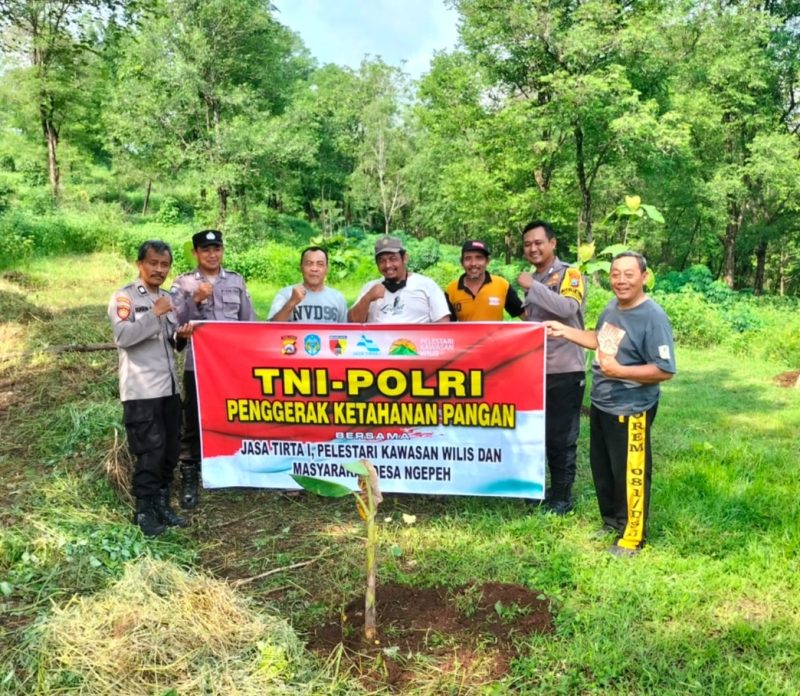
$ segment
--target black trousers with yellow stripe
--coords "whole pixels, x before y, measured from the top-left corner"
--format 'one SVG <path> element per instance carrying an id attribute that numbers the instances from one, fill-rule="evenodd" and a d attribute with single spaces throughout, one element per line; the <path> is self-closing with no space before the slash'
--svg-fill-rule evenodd
<path id="1" fill-rule="evenodd" d="M 647 411 L 629 416 L 611 415 L 592 406 L 590 425 L 590 462 L 600 513 L 605 523 L 621 533 L 617 544 L 623 548 L 638 549 L 644 544 L 650 499 L 652 461 L 650 432 L 657 410 L 657 404 Z"/>

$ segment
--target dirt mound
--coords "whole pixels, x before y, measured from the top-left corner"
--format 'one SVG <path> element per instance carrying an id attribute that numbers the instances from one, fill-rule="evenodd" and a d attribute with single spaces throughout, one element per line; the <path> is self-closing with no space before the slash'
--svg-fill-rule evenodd
<path id="1" fill-rule="evenodd" d="M 535 633 L 553 633 L 554 627 L 548 599 L 538 592 L 515 584 L 489 583 L 447 590 L 439 587 L 417 588 L 391 583 L 377 588 L 378 640 L 373 646 L 363 640 L 363 596 L 351 601 L 341 616 L 319 626 L 310 639 L 309 647 L 317 653 L 327 654 L 341 645 L 352 672 L 360 677 L 367 687 L 383 686 L 400 687 L 414 679 L 416 661 L 435 661 L 440 672 L 461 672 L 491 680 L 500 679 L 507 673 L 510 661 L 517 655 L 517 640 Z"/>
<path id="2" fill-rule="evenodd" d="M 787 371 L 774 377 L 774 381 L 778 386 L 785 387 L 791 387 L 800 386 L 800 371 Z"/>

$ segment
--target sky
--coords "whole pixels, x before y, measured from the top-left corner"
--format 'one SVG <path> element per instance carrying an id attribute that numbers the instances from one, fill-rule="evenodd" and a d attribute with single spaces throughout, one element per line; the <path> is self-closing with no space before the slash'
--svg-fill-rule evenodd
<path id="1" fill-rule="evenodd" d="M 428 70 L 434 51 L 453 49 L 457 40 L 457 13 L 444 5 L 442 0 L 307 0 L 272 0 L 278 10 L 277 18 L 283 24 L 299 34 L 309 51 L 321 64 L 330 63 L 357 68 L 365 56 L 380 57 L 388 64 L 399 67 L 405 59 L 404 71 L 416 79 Z"/>

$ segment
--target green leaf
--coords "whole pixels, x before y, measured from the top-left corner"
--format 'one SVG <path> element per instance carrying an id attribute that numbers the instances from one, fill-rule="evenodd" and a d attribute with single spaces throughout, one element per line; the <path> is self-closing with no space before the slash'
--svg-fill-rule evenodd
<path id="1" fill-rule="evenodd" d="M 642 204 L 641 207 L 645 212 L 649 218 L 659 223 L 665 223 L 665 220 L 661 213 L 652 205 Z"/>
<path id="2" fill-rule="evenodd" d="M 586 275 L 590 275 L 596 272 L 602 272 L 609 273 L 611 265 L 609 261 L 595 261 L 587 264 L 585 270 Z"/>
<path id="3" fill-rule="evenodd" d="M 615 244 L 606 247 L 600 251 L 598 255 L 608 255 L 612 257 L 612 258 L 618 254 L 628 250 L 631 248 L 627 245 L 623 244 Z"/>
<path id="4" fill-rule="evenodd" d="M 353 493 L 353 491 L 345 486 L 337 483 L 312 477 L 291 474 L 291 478 L 302 487 L 309 492 L 325 497 L 343 497 Z"/>
<path id="5" fill-rule="evenodd" d="M 625 205 L 631 210 L 635 211 L 640 207 L 641 203 L 641 198 L 637 194 L 633 196 L 625 196 Z"/>
<path id="6" fill-rule="evenodd" d="M 653 270 L 648 268 L 647 277 L 645 282 L 645 286 L 648 290 L 652 291 L 655 285 L 656 281 L 656 274 Z"/>
<path id="7" fill-rule="evenodd" d="M 369 473 L 367 467 L 360 461 L 356 461 L 343 464 L 344 468 L 356 475 L 361 476 L 367 476 Z"/>
<path id="8" fill-rule="evenodd" d="M 396 544 L 393 544 L 390 550 L 391 555 L 396 558 L 401 557 L 403 554 L 401 547 Z"/>
<path id="9" fill-rule="evenodd" d="M 581 244 L 578 248 L 577 255 L 579 263 L 583 263 L 590 260 L 593 256 L 595 252 L 595 243 L 593 242 L 589 244 Z"/>
<path id="10" fill-rule="evenodd" d="M 7 597 L 11 595 L 13 587 L 6 581 L 2 581 L 0 584 L 0 593 Z"/>

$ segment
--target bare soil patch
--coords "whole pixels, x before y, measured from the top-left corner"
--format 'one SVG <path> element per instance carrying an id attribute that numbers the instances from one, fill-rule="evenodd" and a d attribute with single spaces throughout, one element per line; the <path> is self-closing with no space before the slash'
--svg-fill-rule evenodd
<path id="1" fill-rule="evenodd" d="M 796 370 L 794 371 L 789 371 L 779 374 L 774 377 L 774 382 L 781 387 L 791 387 L 800 386 L 800 370 Z"/>
<path id="2" fill-rule="evenodd" d="M 414 680 L 419 675 L 414 663 L 435 664 L 438 672 L 474 671 L 480 663 L 481 677 L 494 682 L 507 674 L 511 660 L 517 655 L 517 641 L 533 634 L 550 634 L 555 631 L 548 599 L 537 591 L 513 584 L 487 583 L 448 590 L 442 587 L 420 588 L 389 582 L 377 588 L 378 639 L 374 645 L 367 644 L 363 637 L 364 597 L 354 598 L 341 614 L 318 626 L 309 639 L 309 648 L 325 657 L 342 643 L 344 655 L 353 674 L 359 676 L 367 687 L 400 689 Z"/>

